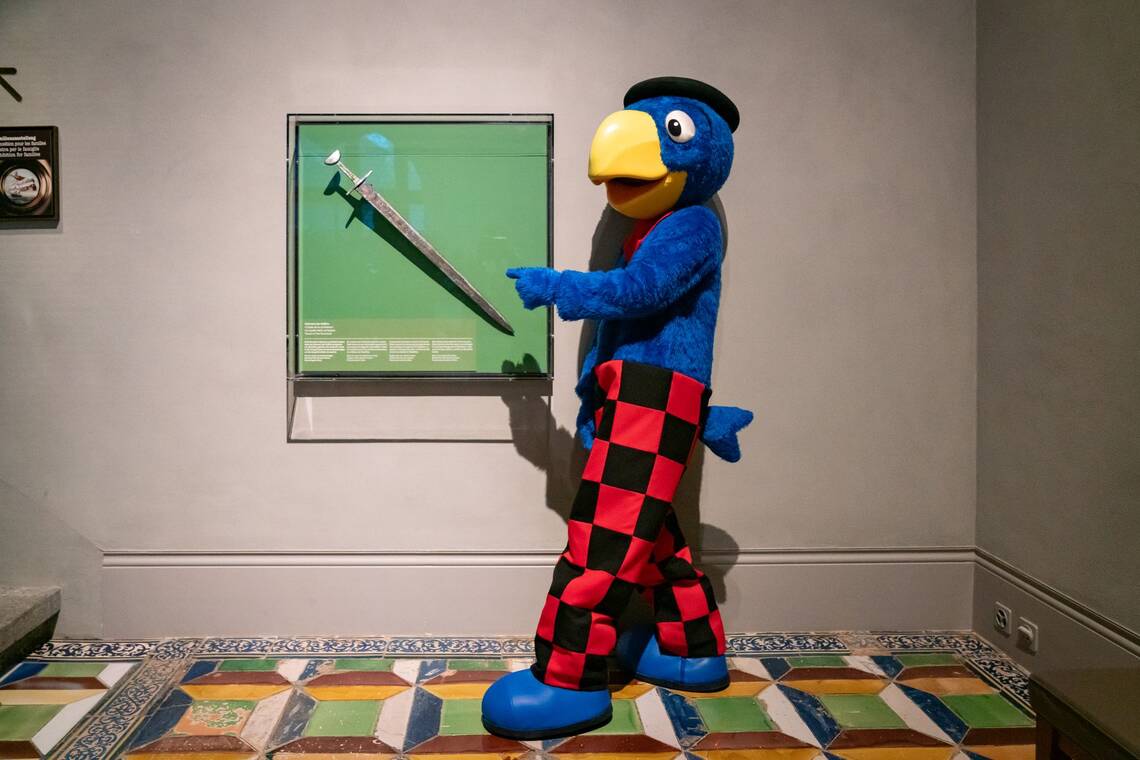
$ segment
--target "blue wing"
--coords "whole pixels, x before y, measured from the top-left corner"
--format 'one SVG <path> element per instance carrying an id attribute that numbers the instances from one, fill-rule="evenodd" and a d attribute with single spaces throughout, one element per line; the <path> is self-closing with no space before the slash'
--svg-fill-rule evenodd
<path id="1" fill-rule="evenodd" d="M 701 438 L 708 448 L 719 457 L 730 462 L 740 461 L 741 453 L 737 433 L 752 422 L 754 417 L 752 412 L 738 407 L 730 406 L 710 406 Z"/>

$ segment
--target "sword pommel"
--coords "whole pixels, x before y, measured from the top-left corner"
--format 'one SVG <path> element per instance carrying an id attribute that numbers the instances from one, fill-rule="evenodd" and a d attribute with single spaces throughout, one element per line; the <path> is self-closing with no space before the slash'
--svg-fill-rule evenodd
<path id="1" fill-rule="evenodd" d="M 358 177 L 341 162 L 342 152 L 338 149 L 332 152 L 324 159 L 324 163 L 331 166 L 335 165 L 353 184 L 352 191 L 358 191 L 361 186 L 372 172 L 370 171 L 362 177 Z"/>

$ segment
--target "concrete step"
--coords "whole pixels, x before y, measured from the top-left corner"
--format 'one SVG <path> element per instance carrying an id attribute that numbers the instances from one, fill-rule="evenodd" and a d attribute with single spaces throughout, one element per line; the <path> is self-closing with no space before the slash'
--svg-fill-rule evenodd
<path id="1" fill-rule="evenodd" d="M 60 608 L 60 589 L 56 587 L 20 587 L 0 586 L 0 675 L 51 637 Z"/>

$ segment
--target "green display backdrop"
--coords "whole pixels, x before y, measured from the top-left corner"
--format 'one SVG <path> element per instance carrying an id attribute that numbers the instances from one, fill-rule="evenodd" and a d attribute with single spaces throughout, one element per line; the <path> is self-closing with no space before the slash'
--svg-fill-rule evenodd
<path id="1" fill-rule="evenodd" d="M 550 224 L 551 118 L 528 121 L 465 121 L 462 117 L 425 121 L 392 120 L 329 121 L 327 117 L 294 116 L 289 123 L 293 131 L 292 205 L 294 371 L 299 375 L 398 376 L 550 374 L 550 315 L 548 309 L 525 310 L 504 270 L 516 266 L 547 266 L 550 262 Z M 367 181 L 471 283 L 511 324 L 513 336 L 498 328 L 401 234 L 352 189 L 353 182 L 323 160 L 338 148 L 345 166 L 359 176 L 371 171 Z"/>

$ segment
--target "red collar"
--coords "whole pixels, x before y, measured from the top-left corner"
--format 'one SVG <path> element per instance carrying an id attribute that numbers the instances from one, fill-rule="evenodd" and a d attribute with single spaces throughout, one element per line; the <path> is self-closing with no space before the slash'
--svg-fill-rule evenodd
<path id="1" fill-rule="evenodd" d="M 660 222 L 670 215 L 673 211 L 669 211 L 656 218 L 637 220 L 623 244 L 622 250 L 625 261 L 628 263 L 641 245 L 644 240 Z"/>

